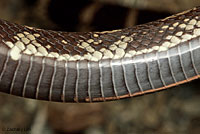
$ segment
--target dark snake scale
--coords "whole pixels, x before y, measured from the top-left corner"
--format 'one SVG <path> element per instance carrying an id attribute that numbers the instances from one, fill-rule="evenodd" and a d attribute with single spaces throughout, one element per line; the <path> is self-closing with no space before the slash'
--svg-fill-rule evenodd
<path id="1" fill-rule="evenodd" d="M 200 71 L 200 6 L 196 8 L 174 15 L 168 18 L 129 28 L 119 30 L 99 32 L 63 32 L 39 29 L 20 25 L 2 20 L 0 20 L 0 92 L 11 94 L 28 98 L 43 100 L 63 102 L 92 102 L 114 100 L 140 95 L 161 90 L 187 82 L 198 78 Z"/>

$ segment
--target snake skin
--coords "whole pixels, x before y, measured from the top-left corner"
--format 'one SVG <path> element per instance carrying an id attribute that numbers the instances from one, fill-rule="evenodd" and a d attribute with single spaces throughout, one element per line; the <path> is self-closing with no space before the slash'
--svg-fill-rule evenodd
<path id="1" fill-rule="evenodd" d="M 172 16 L 164 19 L 140 25 L 134 27 L 117 30 L 100 32 L 66 32 L 46 30 L 20 25 L 3 20 L 0 20 L 0 91 L 6 93 L 29 98 L 52 101 L 65 102 L 91 102 L 113 100 L 135 96 L 157 91 L 181 84 L 198 78 L 200 70 L 200 58 L 199 54 L 200 48 L 200 6 L 192 9 Z"/>

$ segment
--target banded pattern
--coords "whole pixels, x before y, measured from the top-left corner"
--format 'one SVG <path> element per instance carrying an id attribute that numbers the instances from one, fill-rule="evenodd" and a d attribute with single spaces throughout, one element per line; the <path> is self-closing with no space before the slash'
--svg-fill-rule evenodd
<path id="1" fill-rule="evenodd" d="M 0 91 L 19 96 L 36 99 L 63 102 L 91 102 L 113 100 L 139 95 L 164 89 L 183 83 L 190 81 L 199 77 L 200 67 L 200 6 L 164 19 L 133 27 L 113 31 L 95 32 L 87 32 L 83 33 L 77 32 L 72 33 L 68 32 L 45 30 L 20 25 L 2 20 L 0 22 Z"/>

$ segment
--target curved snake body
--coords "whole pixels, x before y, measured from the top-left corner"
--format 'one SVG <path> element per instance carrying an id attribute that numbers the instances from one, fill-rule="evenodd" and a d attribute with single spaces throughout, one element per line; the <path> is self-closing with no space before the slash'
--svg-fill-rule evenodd
<path id="1" fill-rule="evenodd" d="M 200 6 L 196 8 L 174 15 L 165 19 L 152 22 L 145 24 L 119 30 L 100 32 L 95 32 L 75 33 L 44 30 L 20 25 L 2 20 L 0 20 L 0 91 L 19 96 L 36 99 L 63 102 L 91 102 L 113 100 L 135 96 L 168 88 L 183 83 L 190 81 L 199 77 L 200 67 Z"/>

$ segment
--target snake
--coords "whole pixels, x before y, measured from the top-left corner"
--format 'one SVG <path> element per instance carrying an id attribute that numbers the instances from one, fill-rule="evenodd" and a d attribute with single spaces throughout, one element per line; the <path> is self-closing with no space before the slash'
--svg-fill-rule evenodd
<path id="1" fill-rule="evenodd" d="M 96 32 L 70 32 L 47 30 L 37 28 L 24 25 L 21 25 L 4 20 L 0 20 L 0 92 L 22 97 L 27 98 L 50 101 L 61 102 L 100 102 L 116 100 L 137 96 L 162 90 L 185 83 L 200 77 L 200 6 L 195 8 L 179 13 L 163 19 L 118 30 Z"/>

